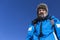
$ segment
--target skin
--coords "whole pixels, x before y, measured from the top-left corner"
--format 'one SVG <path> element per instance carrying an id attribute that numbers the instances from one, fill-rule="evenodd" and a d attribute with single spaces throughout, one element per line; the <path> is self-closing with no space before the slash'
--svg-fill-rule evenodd
<path id="1" fill-rule="evenodd" d="M 44 9 L 39 9 L 38 12 L 38 16 L 41 17 L 46 17 L 47 15 L 47 11 Z"/>

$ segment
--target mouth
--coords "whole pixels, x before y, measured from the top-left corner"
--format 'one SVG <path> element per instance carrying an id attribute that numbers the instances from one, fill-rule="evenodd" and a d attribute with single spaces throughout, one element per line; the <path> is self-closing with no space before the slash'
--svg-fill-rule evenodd
<path id="1" fill-rule="evenodd" d="M 44 15 L 45 14 L 41 13 L 37 15 L 40 17 L 44 17 Z"/>

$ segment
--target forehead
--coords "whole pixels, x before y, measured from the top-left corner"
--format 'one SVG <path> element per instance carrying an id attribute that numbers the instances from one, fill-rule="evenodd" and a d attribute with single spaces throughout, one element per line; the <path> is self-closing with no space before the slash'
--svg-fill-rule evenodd
<path id="1" fill-rule="evenodd" d="M 47 11 L 44 9 L 39 9 L 39 11 L 43 10 L 41 11 Z"/>

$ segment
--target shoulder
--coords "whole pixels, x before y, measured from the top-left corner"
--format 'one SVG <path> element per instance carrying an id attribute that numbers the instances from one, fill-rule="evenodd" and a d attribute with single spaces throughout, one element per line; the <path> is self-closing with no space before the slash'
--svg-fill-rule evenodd
<path id="1" fill-rule="evenodd" d="M 34 25 L 30 24 L 28 30 L 29 31 L 35 30 L 34 29 Z"/>
<path id="2" fill-rule="evenodd" d="M 55 24 L 56 22 L 60 22 L 59 19 L 54 16 L 52 16 L 50 17 L 54 20 Z"/>
<path id="3" fill-rule="evenodd" d="M 38 21 L 37 18 L 33 20 L 29 26 L 28 31 L 33 31 Z"/>
<path id="4" fill-rule="evenodd" d="M 53 20 L 54 20 L 54 24 L 59 28 L 60 28 L 60 20 L 54 16 L 52 16 Z"/>

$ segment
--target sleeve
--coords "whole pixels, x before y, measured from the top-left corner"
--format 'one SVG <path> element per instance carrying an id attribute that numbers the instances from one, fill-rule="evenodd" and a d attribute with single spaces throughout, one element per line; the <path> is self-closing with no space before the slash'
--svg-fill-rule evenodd
<path id="1" fill-rule="evenodd" d="M 27 31 L 27 36 L 26 40 L 31 40 L 33 35 L 34 30 L 34 26 L 33 25 L 29 25 L 28 32 Z"/>
<path id="2" fill-rule="evenodd" d="M 55 27 L 56 33 L 56 37 L 57 35 L 58 40 L 60 40 L 60 23 L 59 19 L 58 19 L 53 16 Z"/>

